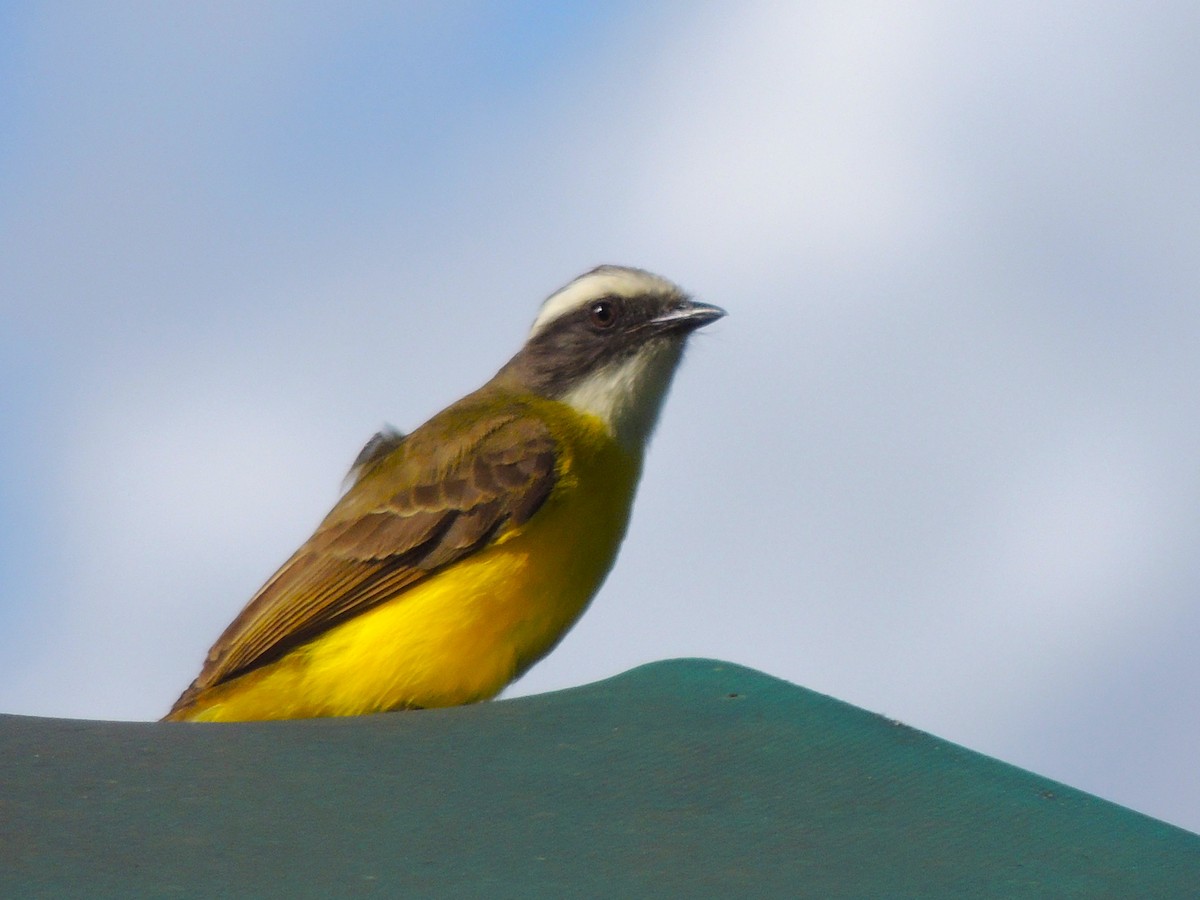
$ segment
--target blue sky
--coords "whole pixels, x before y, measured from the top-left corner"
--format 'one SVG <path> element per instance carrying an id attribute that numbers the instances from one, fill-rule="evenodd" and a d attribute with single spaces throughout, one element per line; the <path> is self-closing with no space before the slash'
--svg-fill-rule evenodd
<path id="1" fill-rule="evenodd" d="M 335 500 L 342 475 L 364 440 L 385 422 L 407 429 L 490 376 L 519 345 L 542 297 L 599 262 L 641 265 L 665 274 L 731 315 L 694 341 L 654 440 L 628 542 L 604 590 L 572 635 L 509 694 L 579 685 L 653 659 L 702 654 L 750 665 L 1198 830 L 1200 474 L 1200 255 L 1199 15 L 1193 4 L 804 4 L 404 5 L 266 4 L 2 5 L 0 20 L 0 711 L 45 715 L 141 719 L 159 716 L 193 676 L 209 643 Z"/>

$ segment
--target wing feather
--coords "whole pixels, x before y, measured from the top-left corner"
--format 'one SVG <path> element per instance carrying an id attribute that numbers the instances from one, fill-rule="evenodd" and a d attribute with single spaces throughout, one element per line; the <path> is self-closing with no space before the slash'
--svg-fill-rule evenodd
<path id="1" fill-rule="evenodd" d="M 463 422 L 463 411 L 453 408 L 393 445 L 386 457 L 373 456 L 358 479 L 309 540 L 271 577 L 212 647 L 200 675 L 176 703 L 175 709 L 185 706 L 200 692 L 272 661 L 350 617 L 392 599 L 433 572 L 489 544 L 507 524 L 521 524 L 535 514 L 554 489 L 558 448 L 544 423 L 513 402 L 497 417 L 494 405 Z"/>

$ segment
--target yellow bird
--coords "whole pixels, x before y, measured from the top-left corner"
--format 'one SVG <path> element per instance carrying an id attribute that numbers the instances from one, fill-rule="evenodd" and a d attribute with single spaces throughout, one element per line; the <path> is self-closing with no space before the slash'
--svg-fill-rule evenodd
<path id="1" fill-rule="evenodd" d="M 264 585 L 214 644 L 198 677 L 176 702 L 166 721 L 224 721 L 355 715 L 391 710 L 451 706 L 490 699 L 552 649 L 582 613 L 611 568 L 627 526 L 645 449 L 690 332 L 726 314 L 718 307 L 693 301 L 674 284 L 644 270 L 604 265 L 575 279 L 544 301 L 524 347 L 484 386 L 448 407 L 406 437 L 386 431 L 370 440 L 351 469 L 352 484 L 314 533 Z"/>

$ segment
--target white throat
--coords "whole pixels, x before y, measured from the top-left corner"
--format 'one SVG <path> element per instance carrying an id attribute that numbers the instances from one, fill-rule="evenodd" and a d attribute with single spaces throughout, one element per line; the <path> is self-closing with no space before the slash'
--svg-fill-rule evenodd
<path id="1" fill-rule="evenodd" d="M 618 442 L 629 452 L 639 455 L 644 449 L 652 433 L 682 354 L 683 341 L 671 338 L 664 338 L 648 344 L 633 356 L 601 368 L 587 376 L 563 395 L 561 400 L 579 411 L 599 418 Z"/>

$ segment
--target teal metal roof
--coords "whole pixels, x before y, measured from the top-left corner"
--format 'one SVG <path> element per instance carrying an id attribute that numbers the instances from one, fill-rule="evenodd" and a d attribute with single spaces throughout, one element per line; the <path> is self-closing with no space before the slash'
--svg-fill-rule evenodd
<path id="1" fill-rule="evenodd" d="M 642 897 L 1195 897 L 1200 895 L 1200 837 L 762 673 L 715 661 L 680 660 L 649 665 L 579 689 L 469 707 L 340 719 L 214 725 L 100 722 L 0 716 L 0 896 L 263 896 Z"/>

